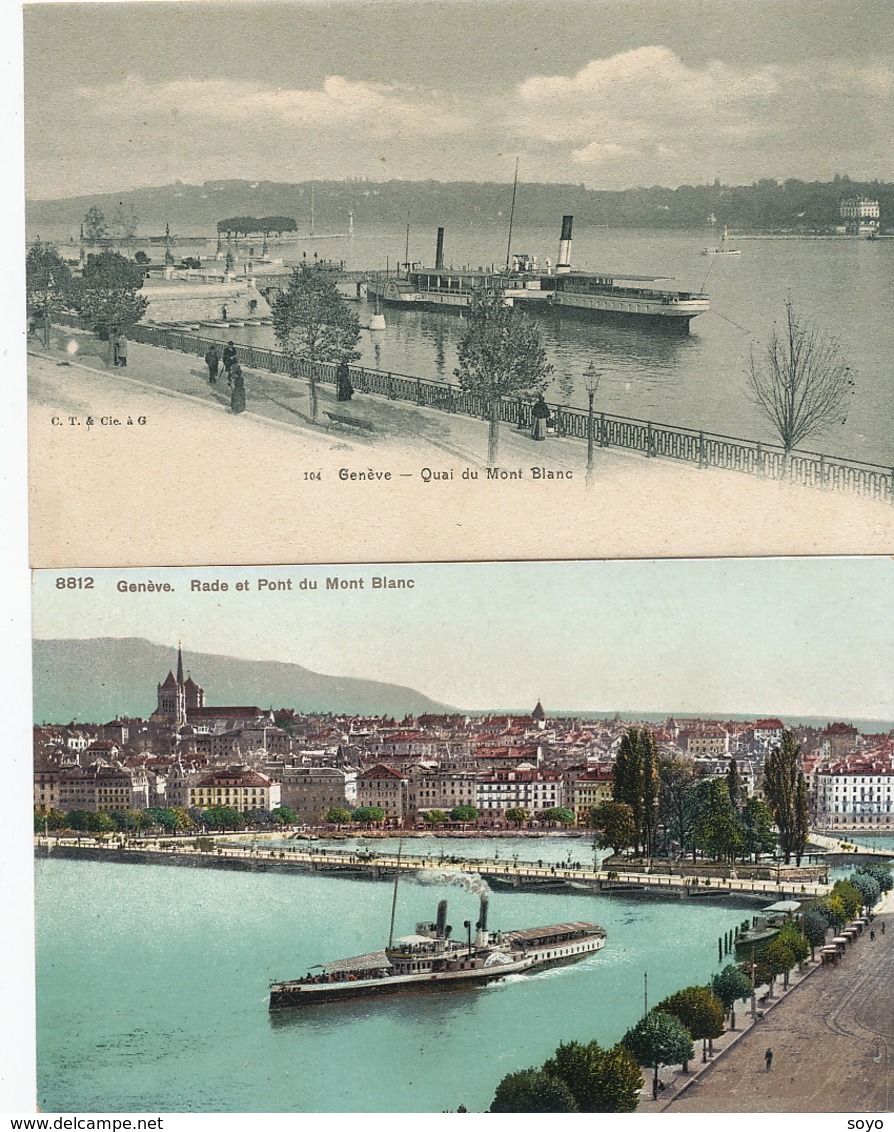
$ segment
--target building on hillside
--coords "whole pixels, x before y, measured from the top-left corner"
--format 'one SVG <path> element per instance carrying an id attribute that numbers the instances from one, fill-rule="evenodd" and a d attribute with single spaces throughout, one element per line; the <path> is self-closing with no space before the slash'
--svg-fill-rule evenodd
<path id="1" fill-rule="evenodd" d="M 105 812 L 145 809 L 150 803 L 148 776 L 144 770 L 98 761 L 85 767 L 76 766 L 52 770 L 36 771 L 34 775 L 34 807 L 41 811 L 52 808 L 65 812 L 76 811 Z"/>
<path id="2" fill-rule="evenodd" d="M 402 823 L 408 816 L 408 775 L 383 764 L 378 764 L 359 772 L 357 779 L 357 807 L 379 807 L 384 811 L 386 820 L 392 820 Z"/>
<path id="3" fill-rule="evenodd" d="M 318 824 L 323 821 L 327 812 L 333 808 L 351 808 L 347 796 L 347 783 L 350 772 L 338 767 L 286 766 L 281 772 L 281 804 L 295 811 L 297 821 L 302 824 Z"/>
<path id="4" fill-rule="evenodd" d="M 875 752 L 864 752 L 816 771 L 816 824 L 821 829 L 840 831 L 875 830 L 894 831 L 894 759 L 889 749 Z"/>
<path id="5" fill-rule="evenodd" d="M 484 820 L 503 821 L 506 810 L 516 808 L 527 809 L 533 816 L 546 810 L 564 805 L 564 785 L 561 776 L 557 771 L 530 769 L 511 769 L 482 772 L 478 779 L 475 805 Z"/>
<path id="6" fill-rule="evenodd" d="M 457 806 L 477 807 L 477 795 L 478 779 L 475 773 L 453 772 L 420 768 L 408 777 L 408 813 L 418 816 L 430 810 L 441 810 L 448 813 Z"/>
<path id="7" fill-rule="evenodd" d="M 589 809 L 611 800 L 614 781 L 614 775 L 611 767 L 597 767 L 578 772 L 569 781 L 571 807 L 574 812 L 576 825 L 585 825 Z"/>
<path id="8" fill-rule="evenodd" d="M 239 764 L 200 777 L 197 782 L 189 787 L 190 806 L 206 809 L 212 807 L 223 806 L 235 809 L 242 813 L 255 809 L 272 810 L 280 805 L 280 784 L 272 781 L 269 777 L 243 764 Z"/>
<path id="9" fill-rule="evenodd" d="M 157 685 L 157 705 L 149 720 L 151 725 L 190 735 L 199 733 L 216 734 L 250 728 L 274 726 L 273 713 L 251 705 L 227 706 L 208 706 L 205 702 L 205 690 L 188 675 L 184 676 L 182 648 L 178 645 L 176 675 L 170 670 L 164 681 Z"/>
<path id="10" fill-rule="evenodd" d="M 696 729 L 682 729 L 678 732 L 676 741 L 678 746 L 690 757 L 719 757 L 728 753 L 728 735 L 724 728 L 717 726 L 706 726 Z"/>
<path id="11" fill-rule="evenodd" d="M 877 199 L 861 196 L 842 199 L 840 203 L 840 217 L 845 223 L 844 227 L 849 234 L 869 237 L 873 237 L 878 234 L 880 223 L 880 205 Z"/>
<path id="12" fill-rule="evenodd" d="M 823 758 L 832 761 L 838 762 L 849 756 L 856 749 L 859 732 L 855 726 L 842 722 L 832 722 L 821 732 L 821 749 Z"/>

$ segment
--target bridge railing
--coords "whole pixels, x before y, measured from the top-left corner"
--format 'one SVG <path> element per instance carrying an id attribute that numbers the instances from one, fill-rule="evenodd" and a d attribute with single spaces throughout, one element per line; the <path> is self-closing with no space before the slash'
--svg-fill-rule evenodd
<path id="1" fill-rule="evenodd" d="M 785 480 L 799 485 L 846 491 L 894 504 L 894 467 L 793 449 L 787 454 L 780 445 L 599 412 L 593 415 L 592 424 L 587 410 L 562 404 L 550 404 L 552 430 L 556 436 L 587 440 L 592 426 L 594 445 L 637 451 L 651 458 L 658 457 L 680 461 L 702 468 L 717 468 Z M 485 420 L 491 413 L 485 397 L 449 382 L 352 365 L 351 381 L 357 391 Z M 336 365 L 289 358 L 281 349 L 243 344 L 235 345 L 240 365 L 335 385 Z M 220 348 L 221 340 L 143 323 L 132 326 L 128 332 L 132 341 L 200 356 L 213 344 Z M 532 427 L 531 401 L 520 397 L 502 397 L 499 408 L 499 419 L 520 429 Z M 86 320 L 71 318 L 70 323 L 88 329 Z"/>

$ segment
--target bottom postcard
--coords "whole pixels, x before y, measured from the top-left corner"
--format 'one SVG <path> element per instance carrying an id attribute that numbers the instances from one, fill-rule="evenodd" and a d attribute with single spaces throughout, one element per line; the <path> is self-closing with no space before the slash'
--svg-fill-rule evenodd
<path id="1" fill-rule="evenodd" d="M 883 1112 L 888 1109 L 894 927 L 891 862 L 894 855 L 894 563 L 882 558 L 719 560 L 41 571 L 34 574 L 34 818 L 38 1106 L 45 1112 L 265 1113 Z"/>

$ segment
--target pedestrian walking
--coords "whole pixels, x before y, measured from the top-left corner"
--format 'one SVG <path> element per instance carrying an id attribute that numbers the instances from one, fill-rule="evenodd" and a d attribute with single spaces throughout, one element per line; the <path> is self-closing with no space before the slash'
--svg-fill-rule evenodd
<path id="1" fill-rule="evenodd" d="M 112 327 L 109 332 L 109 339 L 112 349 L 112 354 L 113 366 L 117 367 L 119 364 L 118 341 L 118 333 L 117 328 Z"/>
<path id="2" fill-rule="evenodd" d="M 123 367 L 127 367 L 127 362 L 129 343 L 123 330 L 118 336 L 116 340 L 117 358 L 117 364 Z"/>
<path id="3" fill-rule="evenodd" d="M 766 1071 L 770 1071 L 772 1063 L 773 1057 L 773 1052 L 771 1048 L 768 1048 L 765 1053 L 765 1057 Z"/>
<path id="4" fill-rule="evenodd" d="M 532 439 L 539 441 L 545 440 L 547 425 L 550 419 L 550 412 L 542 394 L 538 394 L 537 398 L 532 408 L 533 425 L 532 432 Z"/>
<path id="5" fill-rule="evenodd" d="M 231 384 L 232 388 L 231 397 L 231 410 L 235 415 L 244 411 L 246 406 L 243 372 L 238 362 L 233 365 L 231 372 Z"/>
<path id="6" fill-rule="evenodd" d="M 884 921 L 882 921 L 881 926 L 881 931 L 882 935 L 884 935 L 886 931 L 886 926 Z"/>
<path id="7" fill-rule="evenodd" d="M 232 371 L 238 360 L 238 355 L 233 341 L 231 339 L 224 348 L 222 358 L 224 367 L 227 377 L 228 385 L 232 385 Z"/>
<path id="8" fill-rule="evenodd" d="M 349 369 L 347 363 L 343 361 L 339 363 L 336 372 L 336 396 L 338 401 L 350 401 L 354 392 L 354 388 L 350 380 Z"/>
<path id="9" fill-rule="evenodd" d="M 874 929 L 870 929 L 870 940 L 873 941 L 875 940 L 875 933 Z"/>
<path id="10" fill-rule="evenodd" d="M 220 360 L 216 347 L 212 344 L 205 355 L 205 359 L 209 372 L 209 384 L 216 384 Z"/>

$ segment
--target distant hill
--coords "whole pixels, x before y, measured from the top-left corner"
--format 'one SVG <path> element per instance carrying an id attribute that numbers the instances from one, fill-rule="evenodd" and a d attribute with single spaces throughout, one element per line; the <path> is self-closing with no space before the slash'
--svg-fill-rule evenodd
<path id="1" fill-rule="evenodd" d="M 363 180 L 287 183 L 269 181 L 223 180 L 196 185 L 181 183 L 118 193 L 26 202 L 27 229 L 31 235 L 46 231 L 76 233 L 89 207 L 98 206 L 111 224 L 119 207 L 136 215 L 139 236 L 163 233 L 166 221 L 175 235 L 215 235 L 218 220 L 238 215 L 260 216 L 279 215 L 295 218 L 300 235 L 309 233 L 312 189 L 316 232 L 346 232 L 348 212 L 353 210 L 355 226 L 403 229 L 405 225 L 505 225 L 511 198 L 511 183 L 412 181 L 371 182 Z M 520 183 L 516 219 L 524 226 L 555 226 L 563 213 L 572 213 L 579 224 L 591 226 L 684 229 L 703 228 L 712 213 L 718 224 L 739 230 L 825 229 L 838 223 L 841 199 L 864 194 L 880 201 L 882 228 L 894 226 L 894 183 L 852 181 L 841 175 L 830 182 L 778 181 L 767 179 L 743 187 L 714 183 L 671 189 L 655 186 L 609 191 L 589 189 L 582 184 Z"/>
<path id="2" fill-rule="evenodd" d="M 102 723 L 119 716 L 148 717 L 156 707 L 156 686 L 176 664 L 176 650 L 138 638 L 34 640 L 34 721 L 64 723 L 71 721 Z M 372 681 L 319 674 L 296 664 L 250 660 L 211 654 L 184 652 L 184 665 L 204 690 L 208 706 L 253 705 L 263 708 L 291 707 L 298 711 L 394 716 L 455 710 L 409 688 Z"/>

